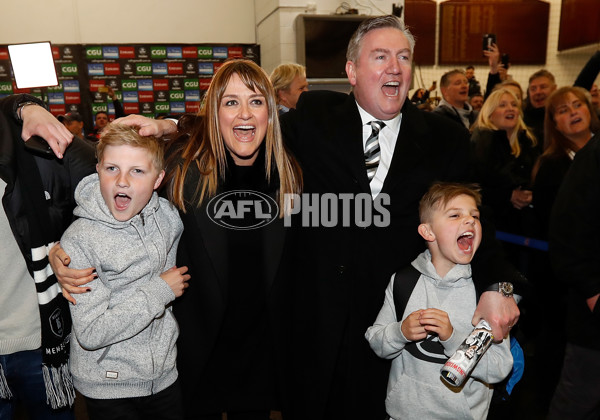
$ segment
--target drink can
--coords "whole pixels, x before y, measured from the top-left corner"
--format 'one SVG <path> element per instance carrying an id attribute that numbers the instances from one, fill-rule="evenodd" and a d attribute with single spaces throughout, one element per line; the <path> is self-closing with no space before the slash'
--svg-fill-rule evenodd
<path id="1" fill-rule="evenodd" d="M 453 386 L 461 386 L 468 377 L 480 359 L 490 346 L 493 340 L 491 328 L 485 320 L 481 320 L 474 328 L 470 334 L 463 342 L 452 356 L 448 360 L 441 369 L 441 377 L 448 383 Z"/>

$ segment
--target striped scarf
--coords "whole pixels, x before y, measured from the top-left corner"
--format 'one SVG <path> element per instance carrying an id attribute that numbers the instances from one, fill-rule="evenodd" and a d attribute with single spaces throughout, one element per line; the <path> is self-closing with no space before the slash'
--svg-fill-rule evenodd
<path id="1" fill-rule="evenodd" d="M 61 293 L 61 289 L 49 265 L 48 252 L 61 236 L 61 227 L 51 224 L 50 211 L 51 197 L 46 197 L 41 177 L 34 157 L 26 151 L 23 141 L 15 145 L 15 154 L 17 166 L 16 176 L 18 181 L 16 185 L 23 200 L 22 207 L 27 217 L 31 250 L 31 260 L 28 264 L 29 271 L 35 281 L 41 322 L 42 368 L 48 404 L 53 408 L 72 406 L 75 396 L 68 363 L 71 321 L 68 303 Z M 11 398 L 12 396 L 0 367 L 0 398 Z"/>

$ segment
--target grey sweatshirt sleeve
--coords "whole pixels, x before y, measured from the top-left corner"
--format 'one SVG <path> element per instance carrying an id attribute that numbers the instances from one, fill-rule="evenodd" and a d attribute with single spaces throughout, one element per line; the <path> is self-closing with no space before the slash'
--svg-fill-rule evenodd
<path id="1" fill-rule="evenodd" d="M 397 322 L 393 294 L 394 275 L 391 279 L 385 292 L 385 297 L 383 305 L 373 325 L 366 330 L 365 337 L 369 342 L 370 346 L 379 357 L 389 359 L 393 359 L 399 355 L 410 340 L 406 339 L 402 333 L 401 328 L 401 322 Z"/>
<path id="2" fill-rule="evenodd" d="M 153 276 L 150 280 L 140 286 L 130 285 L 135 289 L 130 298 L 123 302 L 115 305 L 110 305 L 112 291 L 102 279 L 102 272 L 98 277 L 87 285 L 92 291 L 77 295 L 77 305 L 70 305 L 75 334 L 81 346 L 88 350 L 95 350 L 131 338 L 143 330 L 156 318 L 163 314 L 168 303 L 175 299 L 175 295 L 165 281 L 158 275 Z M 75 268 L 96 267 L 98 263 L 91 250 L 84 250 L 80 245 L 81 241 L 69 240 L 68 231 L 61 240 L 61 244 L 66 253 L 71 257 L 70 267 Z"/>
<path id="3" fill-rule="evenodd" d="M 513 364 L 513 358 L 510 349 L 510 338 L 506 337 L 501 343 L 493 343 L 475 367 L 471 375 L 472 378 L 479 379 L 490 384 L 494 384 L 500 382 L 510 374 Z"/>

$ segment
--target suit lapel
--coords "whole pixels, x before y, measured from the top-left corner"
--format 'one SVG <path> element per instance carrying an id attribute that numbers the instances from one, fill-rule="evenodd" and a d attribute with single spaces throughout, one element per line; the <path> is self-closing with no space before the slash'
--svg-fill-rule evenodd
<path id="1" fill-rule="evenodd" d="M 425 119 L 419 110 L 406 100 L 402 110 L 402 118 L 400 132 L 395 146 L 390 168 L 383 185 L 382 192 L 386 192 L 392 190 L 398 182 L 404 179 L 407 174 L 411 173 L 416 166 L 421 165 L 426 156 L 431 144 Z"/>
<path id="2" fill-rule="evenodd" d="M 366 170 L 364 155 L 364 149 L 362 139 L 362 121 L 355 100 L 354 95 L 351 93 L 343 104 L 334 109 L 333 116 L 337 121 L 345 121 L 345 124 L 340 124 L 338 129 L 335 134 L 336 142 L 335 147 L 339 148 L 340 152 L 346 156 L 343 161 L 349 163 L 349 168 L 362 191 L 370 193 L 370 188 Z"/>

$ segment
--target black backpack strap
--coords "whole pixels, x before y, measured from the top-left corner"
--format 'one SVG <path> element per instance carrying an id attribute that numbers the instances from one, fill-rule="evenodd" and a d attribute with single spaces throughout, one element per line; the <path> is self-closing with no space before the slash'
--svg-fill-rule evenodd
<path id="1" fill-rule="evenodd" d="M 413 290 L 417 283 L 420 276 L 420 272 L 410 264 L 400 270 L 395 275 L 393 289 L 393 295 L 397 321 L 401 321 L 405 309 Z"/>

